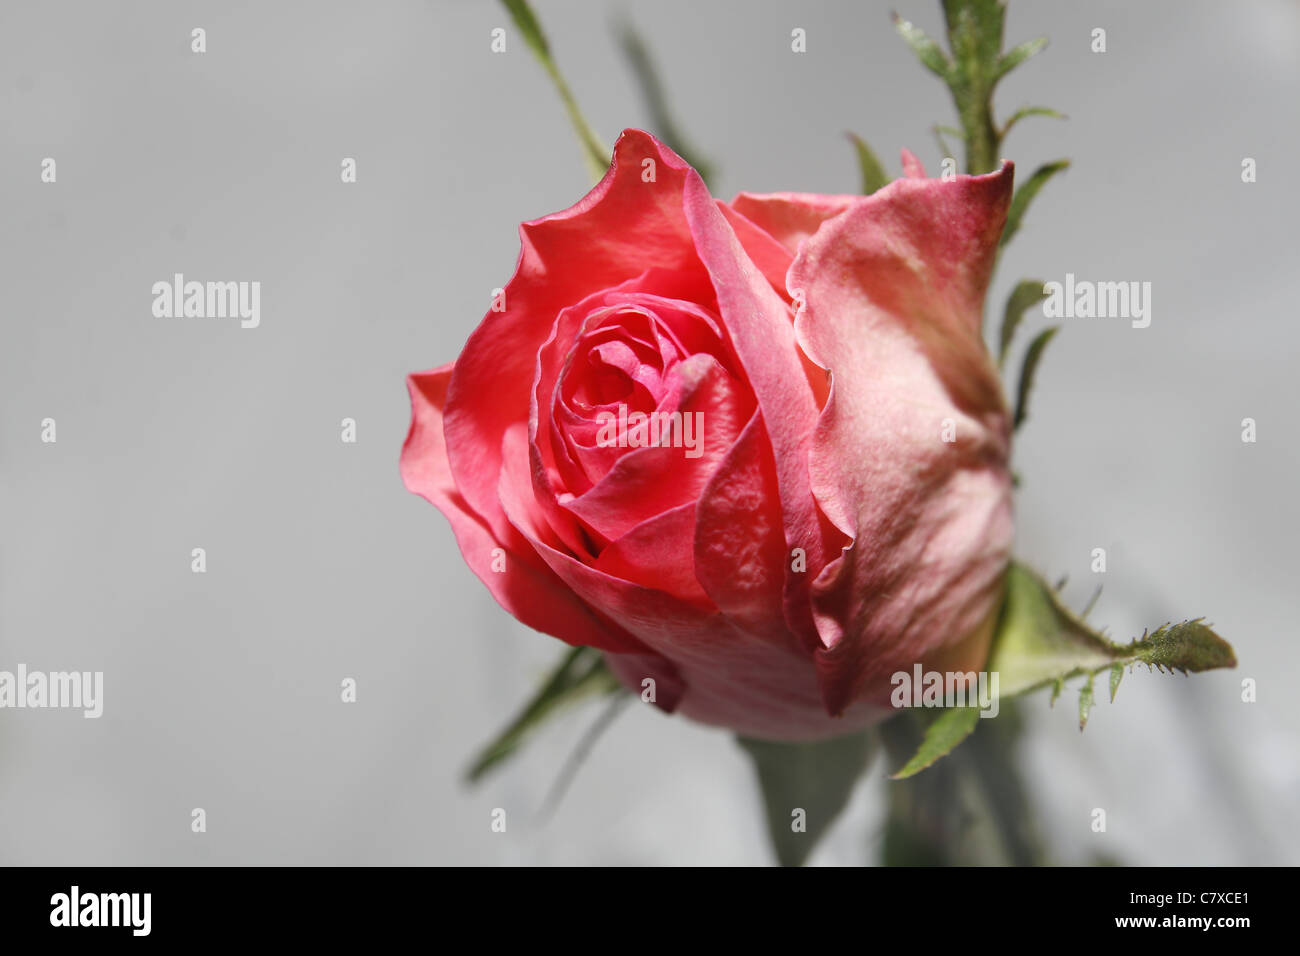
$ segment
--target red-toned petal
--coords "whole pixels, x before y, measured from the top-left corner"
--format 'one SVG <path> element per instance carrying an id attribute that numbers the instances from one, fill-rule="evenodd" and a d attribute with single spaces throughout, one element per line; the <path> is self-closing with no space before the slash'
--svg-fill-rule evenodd
<path id="1" fill-rule="evenodd" d="M 740 193 L 728 204 L 732 210 L 769 235 L 788 250 L 791 256 L 797 253 L 801 244 L 815 233 L 823 223 L 845 211 L 863 197 L 848 195 L 829 195 L 794 193 L 780 193 L 762 194 Z"/>
<path id="2" fill-rule="evenodd" d="M 412 406 L 411 425 L 401 453 L 401 473 L 406 487 L 435 505 L 449 521 L 465 561 L 502 607 L 526 625 L 567 642 L 616 651 L 639 650 L 640 644 L 617 625 L 595 612 L 575 596 L 512 527 L 504 540 L 495 536 L 488 523 L 475 513 L 457 490 L 448 466 L 442 428 L 446 394 L 454 367 L 450 364 L 407 377 Z"/>
<path id="3" fill-rule="evenodd" d="M 505 287 L 505 311 L 489 311 L 462 351 L 447 397 L 445 430 L 451 470 L 466 501 L 500 536 L 508 533 L 496 499 L 502 436 L 510 424 L 527 421 L 537 356 L 560 311 L 592 294 L 616 287 L 652 266 L 671 272 L 700 272 L 679 196 L 690 167 L 646 132 L 628 130 L 615 145 L 612 165 L 603 180 L 575 206 L 520 226 L 521 250 L 514 276 Z M 654 182 L 644 182 L 646 159 L 654 162 Z"/>
<path id="4" fill-rule="evenodd" d="M 774 454 L 787 546 L 805 551 L 810 571 L 815 574 L 838 553 L 839 540 L 827 537 L 828 529 L 812 496 L 808 467 L 812 428 L 819 413 L 817 398 L 806 377 L 789 310 L 745 255 L 738 239 L 713 201 L 701 179 L 692 171 L 685 184 L 685 207 L 699 255 L 712 277 L 720 311 L 754 390 Z M 809 575 L 789 571 L 786 576 L 785 614 L 788 625 L 812 648 L 819 639 L 812 620 L 809 593 Z"/>
<path id="5" fill-rule="evenodd" d="M 901 161 L 905 178 L 913 178 L 926 179 L 926 173 L 922 162 L 912 153 L 905 148 L 901 150 Z"/>
<path id="6" fill-rule="evenodd" d="M 700 497 L 694 546 L 696 574 L 702 586 L 719 609 L 742 629 L 756 637 L 795 648 L 802 646 L 784 622 L 783 599 L 787 566 L 791 559 L 787 550 L 779 500 L 778 479 L 761 414 L 756 412 Z"/>

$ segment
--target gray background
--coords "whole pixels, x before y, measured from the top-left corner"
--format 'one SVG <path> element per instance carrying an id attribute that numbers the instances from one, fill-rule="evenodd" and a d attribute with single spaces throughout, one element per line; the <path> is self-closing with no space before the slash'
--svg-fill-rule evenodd
<path id="1" fill-rule="evenodd" d="M 0 668 L 104 670 L 105 715 L 96 722 L 69 711 L 0 711 L 0 862 L 49 864 L 554 862 L 763 863 L 769 859 L 750 770 L 727 735 L 632 706 L 597 747 L 556 815 L 538 819 L 544 792 L 595 711 L 555 724 L 511 767 L 474 792 L 458 782 L 465 761 L 529 692 L 561 646 L 514 623 L 465 568 L 440 514 L 402 488 L 396 463 L 409 418 L 403 375 L 453 359 L 516 261 L 516 223 L 571 205 L 588 187 L 579 153 L 552 90 L 512 29 L 507 54 L 489 53 L 489 30 L 508 21 L 492 3 L 6 3 L 0 9 L 0 259 L 3 263 L 0 374 Z M 1152 281 L 1153 325 L 1136 331 L 1123 320 L 1068 320 L 1041 367 L 1032 418 L 1017 444 L 1019 553 L 1053 576 L 1068 573 L 1076 607 L 1092 593 L 1091 548 L 1107 547 L 1111 564 L 1094 618 L 1124 638 L 1169 618 L 1206 615 L 1239 649 L 1240 669 L 1184 679 L 1134 673 L 1079 735 L 1072 691 L 1055 710 L 1035 696 L 1023 761 L 1059 859 L 1080 862 L 1099 852 L 1159 864 L 1300 862 L 1297 583 L 1297 186 L 1300 8 L 1293 2 L 1012 3 L 1008 40 L 1050 34 L 1053 46 L 1003 84 L 999 111 L 1041 102 L 1071 119 L 1026 121 L 1005 146 L 1024 176 L 1040 162 L 1068 155 L 1075 167 L 1043 192 L 1001 266 L 989 312 L 1021 276 Z M 641 5 L 538 2 L 559 59 L 592 122 L 607 140 L 648 118 L 610 31 L 616 13 L 629 10 L 655 51 L 683 126 L 722 169 L 715 190 L 855 191 L 858 182 L 844 130 L 862 132 L 896 171 L 896 148 L 910 146 L 937 172 L 931 123 L 953 121 L 946 93 L 892 33 L 886 3 L 674 2 Z M 263 323 L 152 317 L 150 285 L 179 271 L 196 280 L 261 280 Z M 815 862 L 866 860 L 878 844 L 883 772 L 876 766 Z M 937 3 L 897 0 L 900 11 L 937 35 Z M 359 183 L 339 183 L 341 157 L 358 159 Z M 1259 703 L 1239 702 L 1241 678 L 1258 680 Z M 509 810 L 508 833 L 490 833 L 491 808 Z M 358 444 L 340 442 L 340 418 L 358 420 Z M 1108 29 L 1108 53 L 1089 52 L 1092 27 Z M 208 53 L 189 52 L 192 27 L 207 28 Z M 191 548 L 207 548 L 208 573 L 190 573 Z M 58 184 L 38 180 L 44 156 L 57 158 Z M 1258 159 L 1258 183 L 1240 182 L 1242 157 Z M 342 678 L 358 680 L 358 703 L 339 702 Z M 1244 416 L 1258 420 L 1258 444 L 1239 441 Z M 808 53 L 789 52 L 794 26 L 808 30 Z M 58 444 L 40 442 L 42 418 L 57 419 Z M 207 810 L 208 833 L 190 832 L 191 808 Z M 1108 810 L 1108 833 L 1090 831 L 1092 808 Z"/>

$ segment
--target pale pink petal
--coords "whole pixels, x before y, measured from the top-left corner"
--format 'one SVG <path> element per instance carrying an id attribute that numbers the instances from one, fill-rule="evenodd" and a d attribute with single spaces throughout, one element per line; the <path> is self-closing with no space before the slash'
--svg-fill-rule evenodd
<path id="1" fill-rule="evenodd" d="M 889 674 L 962 642 L 980 627 L 997 602 L 1011 543 L 1008 416 L 998 377 L 980 336 L 981 310 L 1013 184 L 1010 163 L 994 174 L 950 180 L 899 179 L 828 223 L 803 247 L 791 271 L 791 283 L 804 289 L 807 304 L 796 325 L 807 355 L 831 372 L 831 395 L 817 427 L 810 465 L 814 491 L 826 514 L 854 541 L 839 561 L 826 568 L 817 583 L 817 621 L 827 649 L 817 655 L 827 707 L 834 712 L 860 696 L 887 697 Z"/>

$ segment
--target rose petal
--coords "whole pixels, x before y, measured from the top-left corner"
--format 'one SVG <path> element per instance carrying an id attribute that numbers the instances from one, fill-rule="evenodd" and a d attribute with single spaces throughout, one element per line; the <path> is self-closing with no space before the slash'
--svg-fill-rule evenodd
<path id="1" fill-rule="evenodd" d="M 505 540 L 496 537 L 486 521 L 476 514 L 456 489 L 447 460 L 442 430 L 446 393 L 454 366 L 448 365 L 407 377 L 412 406 L 412 421 L 401 455 L 401 471 L 405 487 L 435 505 L 449 521 L 465 561 L 502 607 L 526 625 L 575 645 L 587 645 L 613 651 L 644 651 L 643 646 L 620 627 L 594 611 L 571 593 L 512 526 Z M 496 548 L 505 551 L 503 571 L 493 570 Z"/>
<path id="2" fill-rule="evenodd" d="M 708 610 L 714 606 L 697 579 L 694 561 L 682 558 L 692 554 L 696 524 L 696 507 L 694 502 L 689 502 L 669 511 L 659 514 L 634 528 L 604 549 L 594 563 L 596 569 L 610 575 L 644 587 L 657 589 Z"/>
<path id="3" fill-rule="evenodd" d="M 742 629 L 756 637 L 795 648 L 801 646 L 784 623 L 783 598 L 788 557 L 779 499 L 778 481 L 770 444 L 760 413 L 756 412 L 699 498 L 694 547 L 696 577 L 716 606 Z"/>
<path id="4" fill-rule="evenodd" d="M 796 255 L 802 243 L 816 232 L 824 222 L 840 214 L 863 197 L 850 195 L 827 195 L 796 193 L 755 194 L 742 192 L 735 197 L 729 205 L 732 210 L 765 232 L 787 249 L 791 256 Z"/>
<path id="5" fill-rule="evenodd" d="M 926 173 L 922 162 L 912 153 L 905 148 L 901 150 L 901 161 L 905 178 L 913 178 L 926 179 Z"/>
<path id="6" fill-rule="evenodd" d="M 814 491 L 825 512 L 853 541 L 840 560 L 825 569 L 815 585 L 817 622 L 827 648 L 817 654 L 825 705 L 834 713 L 859 696 L 887 697 L 889 674 L 965 640 L 982 625 L 998 598 L 1011 541 L 1008 417 L 998 377 L 980 337 L 982 304 L 1011 194 L 1013 170 L 1009 162 L 998 173 L 950 180 L 898 179 L 823 226 L 796 257 L 789 281 L 805 290 L 806 306 L 796 326 L 807 355 L 831 371 L 831 394 L 817 427 L 810 463 Z M 942 441 L 946 420 L 955 428 L 956 442 Z"/>
<path id="7" fill-rule="evenodd" d="M 626 449 L 603 477 L 587 491 L 560 503 L 561 508 L 579 519 L 589 530 L 610 542 L 658 514 L 695 501 L 755 410 L 753 400 L 709 354 L 698 354 L 676 366 L 662 408 L 690 415 L 700 456 L 687 458 L 687 448 L 667 446 Z M 538 490 L 543 495 L 551 493 L 550 488 Z"/>
<path id="8" fill-rule="evenodd" d="M 813 575 L 838 554 L 840 541 L 823 518 L 812 496 L 807 464 L 811 441 L 811 430 L 820 409 L 806 378 L 788 309 L 750 261 L 698 175 L 692 170 L 686 181 L 684 203 L 699 254 L 712 277 L 720 312 L 758 400 L 775 458 L 788 549 L 801 549 L 807 556 L 808 569 Z M 786 571 L 785 608 L 786 623 L 811 649 L 820 641 L 812 617 L 809 593 L 811 574 Z"/>
<path id="9" fill-rule="evenodd" d="M 628 131 L 616 142 L 611 167 L 597 186 L 572 208 L 520 225 L 521 251 L 514 276 L 505 287 L 505 311 L 489 313 L 470 336 L 456 366 L 448 393 L 444 426 L 448 456 L 457 485 L 470 507 L 487 521 L 498 536 L 508 534 L 508 523 L 497 501 L 502 436 L 512 423 L 527 421 L 538 352 L 551 333 L 555 316 L 563 309 L 644 273 L 648 266 L 685 274 L 700 271 L 685 218 L 676 200 L 690 167 L 646 132 Z M 645 158 L 653 161 L 655 181 L 645 183 Z"/>

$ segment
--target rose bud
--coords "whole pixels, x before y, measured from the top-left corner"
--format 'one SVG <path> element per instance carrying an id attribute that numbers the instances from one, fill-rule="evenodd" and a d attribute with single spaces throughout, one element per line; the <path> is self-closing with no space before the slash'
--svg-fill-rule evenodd
<path id="1" fill-rule="evenodd" d="M 445 513 L 467 563 L 505 609 L 527 625 L 571 644 L 600 648 L 618 679 L 665 709 L 758 738 L 804 740 L 848 733 L 888 716 L 892 674 L 914 668 L 964 672 L 981 669 L 987 656 L 1012 540 L 1009 415 L 999 378 L 980 334 L 982 306 L 1012 190 L 1012 164 L 986 175 L 932 180 L 905 154 L 906 176 L 869 196 L 743 193 L 729 204 L 713 199 L 697 173 L 654 137 L 631 129 L 619 138 L 607 176 L 576 206 L 522 225 L 517 271 L 454 363 L 408 378 L 414 417 L 400 460 L 404 482 Z"/>

